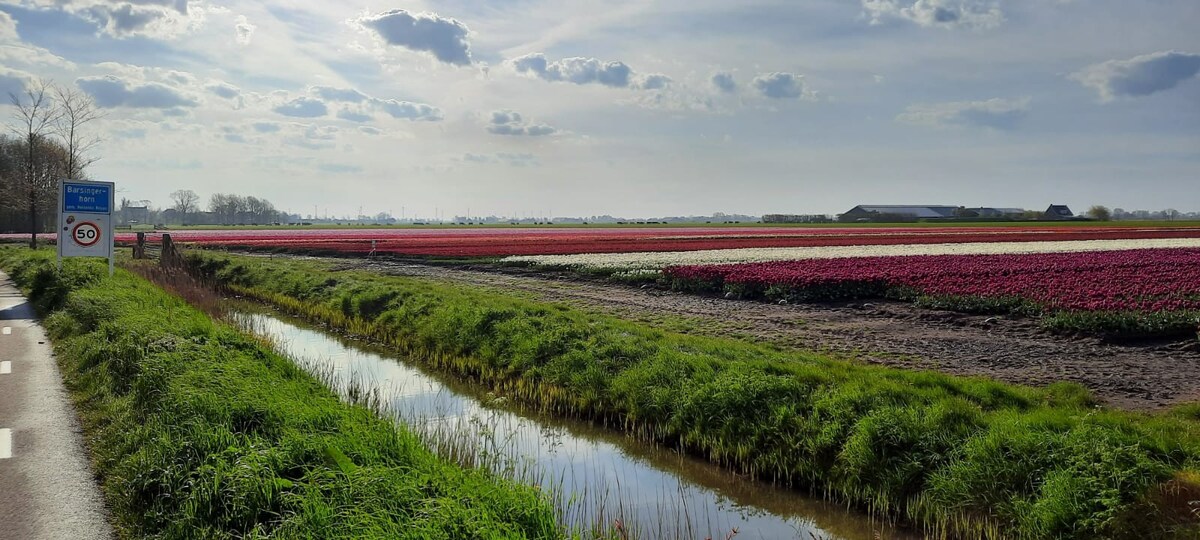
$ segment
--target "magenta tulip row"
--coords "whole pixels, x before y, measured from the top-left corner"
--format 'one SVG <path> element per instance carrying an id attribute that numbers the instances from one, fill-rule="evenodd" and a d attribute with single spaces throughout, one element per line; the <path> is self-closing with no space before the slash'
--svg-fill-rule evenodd
<path id="1" fill-rule="evenodd" d="M 1200 309 L 1200 249 L 1144 249 L 1119 251 L 1003 255 L 953 255 L 847 258 L 721 265 L 677 266 L 663 270 L 667 278 L 699 288 L 735 288 L 745 290 L 772 290 L 785 293 L 825 290 L 850 291 L 907 288 L 923 295 L 1026 300 L 1053 311 L 1132 311 L 1155 312 Z M 822 298 L 826 295 L 807 295 Z"/>

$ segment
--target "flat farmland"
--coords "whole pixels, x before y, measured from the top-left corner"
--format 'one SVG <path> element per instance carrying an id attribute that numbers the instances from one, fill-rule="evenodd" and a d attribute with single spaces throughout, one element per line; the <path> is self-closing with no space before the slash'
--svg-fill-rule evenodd
<path id="1" fill-rule="evenodd" d="M 185 260 L 194 277 L 342 332 L 371 338 L 451 375 L 485 383 L 495 396 L 557 415 L 592 419 L 754 477 L 816 487 L 870 511 L 906 516 L 930 534 L 942 527 L 954 537 L 1066 538 L 1062 531 L 1089 531 L 1092 537 L 1127 537 L 1150 526 L 1168 531 L 1195 525 L 1169 502 L 1152 501 L 1154 518 L 1138 507 L 1149 493 L 1193 490 L 1196 402 L 1200 397 L 1200 229 L 1189 227 L 1040 226 L 1023 228 L 991 227 L 790 228 L 784 227 L 251 230 L 180 231 L 175 240 L 193 249 Z M 965 499 L 972 515 L 999 524 L 993 533 L 959 512 Z M 1045 518 L 1029 521 L 1022 510 L 1032 504 L 1052 508 Z M 1088 521 L 1101 514 L 1128 516 L 1109 523 Z M 1124 452 L 1114 465 L 1095 466 L 1113 452 Z M 998 482 L 993 471 L 1021 470 Z"/>
<path id="2" fill-rule="evenodd" d="M 475 286 L 523 291 L 546 298 L 647 321 L 688 321 L 688 332 L 728 333 L 794 348 L 834 350 L 874 363 L 996 378 L 1036 386 L 1064 380 L 1082 383 L 1104 401 L 1123 408 L 1150 409 L 1186 402 L 1200 395 L 1200 355 L 1195 338 L 1200 319 L 1200 226 L 1053 226 L 1018 227 L 715 227 L 201 230 L 172 232 L 174 239 L 187 245 L 260 252 L 335 255 L 347 258 L 346 268 L 369 268 L 381 273 L 440 277 Z M 470 268 L 421 265 L 421 258 L 460 260 Z"/>
<path id="3" fill-rule="evenodd" d="M 989 377 L 1008 382 L 1040 386 L 1063 380 L 1081 383 L 1107 403 L 1128 409 L 1155 409 L 1194 401 L 1200 394 L 1200 227 L 1189 224 L 1126 225 L 1076 223 L 981 226 L 802 227 L 790 226 L 350 228 L 258 228 L 169 231 L 175 241 L 189 247 L 276 254 L 337 256 L 347 268 L 451 280 L 461 285 L 508 290 L 693 333 L 734 337 L 796 349 L 831 351 L 871 363 Z M 137 235 L 121 232 L 118 242 L 131 245 Z M 148 232 L 151 243 L 162 235 Z"/>
<path id="4" fill-rule="evenodd" d="M 183 230 L 170 232 L 176 241 L 206 246 L 357 254 L 376 253 L 408 256 L 483 258 L 515 256 L 673 252 L 743 249 L 850 246 L 879 246 L 1016 242 L 1169 239 L 1200 240 L 1200 227 L 964 227 L 946 228 L 912 227 L 858 228 L 845 227 L 817 228 L 783 227 L 548 228 L 479 228 L 301 229 Z M 134 242 L 134 234 L 118 234 L 118 242 Z"/>
<path id="5" fill-rule="evenodd" d="M 908 369 L 934 370 L 955 375 L 986 377 L 1010 383 L 1040 387 L 1064 380 L 1082 384 L 1104 403 L 1122 409 L 1155 410 L 1200 400 L 1200 344 L 1193 335 L 1189 338 L 1115 343 L 1091 335 L 1061 335 L 1043 329 L 1038 318 L 964 313 L 943 309 L 919 307 L 911 303 L 885 299 L 783 304 L 677 290 L 656 282 L 633 286 L 562 272 L 548 272 L 518 268 L 495 269 L 476 265 L 456 269 L 383 259 L 344 259 L 335 266 L 341 271 L 363 270 L 380 275 L 431 279 L 473 288 L 520 294 L 539 300 L 603 313 L 672 331 L 768 344 L 785 349 L 825 351 L 858 362 Z"/>

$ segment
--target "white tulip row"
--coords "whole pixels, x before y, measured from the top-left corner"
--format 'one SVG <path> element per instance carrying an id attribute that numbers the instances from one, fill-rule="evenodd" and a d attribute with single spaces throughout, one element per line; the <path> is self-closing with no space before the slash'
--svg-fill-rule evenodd
<path id="1" fill-rule="evenodd" d="M 828 258 L 923 255 L 968 255 L 1075 252 L 1163 248 L 1200 248 L 1200 238 L 1174 238 L 1170 239 L 1136 239 L 1069 241 L 962 243 L 770 248 L 748 248 L 671 252 L 606 253 L 566 255 L 511 256 L 504 258 L 503 262 L 527 264 L 541 266 L 566 267 L 585 270 L 592 269 L 627 271 L 659 270 L 668 266 L 722 264 Z"/>

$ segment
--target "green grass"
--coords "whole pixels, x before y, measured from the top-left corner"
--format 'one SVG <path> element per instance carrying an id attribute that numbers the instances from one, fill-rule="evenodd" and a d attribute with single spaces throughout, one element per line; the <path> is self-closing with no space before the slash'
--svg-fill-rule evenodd
<path id="1" fill-rule="evenodd" d="M 212 319 L 180 299 L 121 269 L 110 279 L 104 263 L 70 259 L 62 272 L 54 270 L 52 252 L 0 247 L 0 264 L 28 293 L 44 317 L 65 379 L 81 415 L 88 447 L 121 538 L 217 539 L 226 538 L 396 538 L 429 539 L 559 538 L 563 536 L 546 496 L 536 490 L 454 465 L 433 455 L 412 432 L 379 418 L 366 408 L 345 404 L 322 384 L 262 343 Z"/>
<path id="2" fill-rule="evenodd" d="M 552 304 L 430 280 L 331 270 L 329 262 L 200 255 L 189 260 L 198 275 L 357 335 L 370 336 L 436 368 L 487 383 L 503 395 L 560 415 L 589 417 L 634 434 L 678 446 L 731 469 L 789 483 L 878 513 L 911 521 L 934 535 L 997 538 L 1190 538 L 1199 532 L 1198 517 L 1186 504 L 1200 498 L 1196 470 L 1200 470 L 1200 407 L 1154 416 L 1099 409 L 1082 386 L 1063 383 L 1037 390 L 984 380 L 844 363 L 820 355 L 783 351 L 741 341 L 683 335 Z"/>

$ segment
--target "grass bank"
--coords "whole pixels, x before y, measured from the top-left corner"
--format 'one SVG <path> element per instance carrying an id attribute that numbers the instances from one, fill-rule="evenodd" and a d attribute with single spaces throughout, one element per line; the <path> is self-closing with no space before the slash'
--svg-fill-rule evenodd
<path id="1" fill-rule="evenodd" d="M 25 289 L 41 313 L 82 420 L 92 458 L 121 538 L 390 538 L 434 539 L 561 538 L 550 504 L 536 490 L 462 468 L 435 457 L 415 435 L 357 406 L 347 405 L 315 379 L 264 344 L 221 323 L 123 269 L 110 279 L 103 262 L 68 260 L 63 272 L 55 271 L 52 252 L 0 247 L 0 265 Z"/>
<path id="2" fill-rule="evenodd" d="M 556 413 L 596 418 L 620 429 L 679 446 L 737 470 L 789 483 L 923 526 L 930 534 L 978 538 L 1191 538 L 1200 531 L 1189 503 L 1200 497 L 1200 407 L 1155 417 L 1096 409 L 1085 389 L 1068 383 L 1035 390 L 983 380 L 842 363 L 814 354 L 784 352 L 740 341 L 679 335 L 573 309 L 435 281 L 333 270 L 330 262 L 198 254 L 189 259 L 196 274 L 346 331 L 380 340 L 431 366 L 486 382 L 503 394 Z"/>

